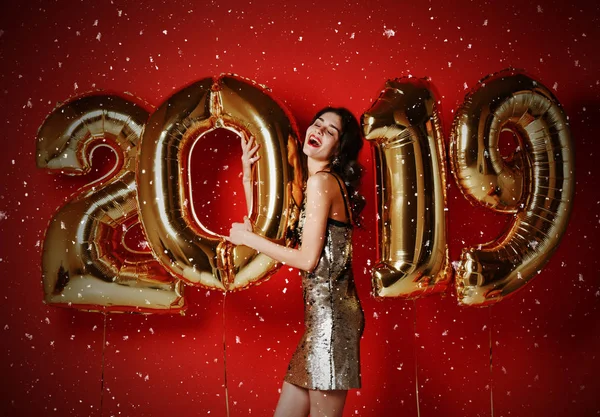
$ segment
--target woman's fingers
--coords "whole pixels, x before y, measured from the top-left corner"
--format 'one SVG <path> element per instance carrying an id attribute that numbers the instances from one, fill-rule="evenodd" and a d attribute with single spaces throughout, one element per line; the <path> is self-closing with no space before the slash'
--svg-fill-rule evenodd
<path id="1" fill-rule="evenodd" d="M 253 226 L 251 222 L 247 216 L 244 217 L 244 222 L 245 230 L 248 231 L 252 232 L 253 230 Z"/>
<path id="2" fill-rule="evenodd" d="M 247 154 L 252 163 L 256 162 L 260 157 L 257 153 L 257 152 L 260 147 L 260 145 L 256 143 L 255 142 L 251 148 L 248 144 Z"/>
<path id="3" fill-rule="evenodd" d="M 241 136 L 241 146 L 243 151 L 246 152 L 254 145 L 255 141 L 254 137 L 252 136 L 246 137 L 243 133 Z"/>
<path id="4" fill-rule="evenodd" d="M 233 244 L 238 245 L 242 244 L 243 240 L 243 233 L 247 231 L 245 223 L 233 223 L 231 228 L 229 232 L 229 236 L 224 236 L 225 240 Z"/>
<path id="5" fill-rule="evenodd" d="M 260 154 L 259 156 L 257 152 L 260 147 L 259 143 L 256 143 L 255 139 L 252 135 L 246 140 L 244 135 L 242 138 L 242 163 L 246 174 L 249 174 L 251 166 L 260 159 Z"/>
<path id="6" fill-rule="evenodd" d="M 260 146 L 257 142 L 256 144 L 254 137 L 250 136 L 247 140 L 243 137 L 241 139 L 241 145 L 243 153 L 243 155 L 247 157 L 248 158 L 252 157 L 257 151 L 260 147 Z"/>
<path id="7" fill-rule="evenodd" d="M 230 232 L 245 231 L 252 231 L 252 224 L 249 220 L 245 219 L 243 223 L 233 223 L 231 227 Z"/>

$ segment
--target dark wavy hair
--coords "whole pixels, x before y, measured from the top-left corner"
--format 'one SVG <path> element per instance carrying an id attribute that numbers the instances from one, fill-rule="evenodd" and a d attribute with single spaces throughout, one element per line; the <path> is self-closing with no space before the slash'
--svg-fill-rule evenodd
<path id="1" fill-rule="evenodd" d="M 339 137 L 339 146 L 338 153 L 336 154 L 338 162 L 331 164 L 331 170 L 340 176 L 345 184 L 349 195 L 353 219 L 356 224 L 360 226 L 359 218 L 359 214 L 365 206 L 365 198 L 357 192 L 363 172 L 363 168 L 358 162 L 358 156 L 360 151 L 363 146 L 363 135 L 359 124 L 356 118 L 348 109 L 341 107 L 325 107 L 315 114 L 311 122 L 311 125 L 322 115 L 329 112 L 336 114 L 341 118 L 341 133 Z"/>

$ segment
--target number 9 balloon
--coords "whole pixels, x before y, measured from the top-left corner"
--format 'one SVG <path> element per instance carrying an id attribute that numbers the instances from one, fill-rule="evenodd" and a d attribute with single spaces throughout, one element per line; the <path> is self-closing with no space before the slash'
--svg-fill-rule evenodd
<path id="1" fill-rule="evenodd" d="M 464 249 L 456 268 L 456 287 L 458 300 L 460 304 L 483 305 L 496 302 L 525 285 L 552 256 L 566 229 L 571 210 L 574 191 L 574 163 L 573 146 L 566 116 L 557 100 L 545 86 L 516 70 L 508 69 L 484 78 L 467 96 L 456 113 L 451 134 L 451 160 L 452 172 L 461 191 L 472 204 L 485 206 L 493 211 L 512 214 L 514 218 L 508 229 L 492 242 Z M 515 158 L 504 160 L 500 154 L 498 143 L 502 130 L 510 130 L 517 136 L 520 150 Z"/>

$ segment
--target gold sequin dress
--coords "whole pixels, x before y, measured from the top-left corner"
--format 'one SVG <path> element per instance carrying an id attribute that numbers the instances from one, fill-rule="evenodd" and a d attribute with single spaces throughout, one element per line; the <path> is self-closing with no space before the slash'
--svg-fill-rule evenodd
<path id="1" fill-rule="evenodd" d="M 303 388 L 314 390 L 344 390 L 361 387 L 359 344 L 364 326 L 364 316 L 354 283 L 351 263 L 352 257 L 352 224 L 328 219 L 325 243 L 318 264 L 312 272 L 303 272 L 302 277 L 305 317 L 305 331 L 290 362 L 285 381 Z M 342 192 L 348 218 L 350 218 L 346 193 L 338 177 L 334 175 Z M 305 219 L 305 212 L 302 206 L 298 227 L 301 234 Z"/>

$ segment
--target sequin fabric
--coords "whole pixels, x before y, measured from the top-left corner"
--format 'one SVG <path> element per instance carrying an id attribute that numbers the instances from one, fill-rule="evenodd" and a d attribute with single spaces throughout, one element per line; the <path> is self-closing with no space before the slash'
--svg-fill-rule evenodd
<path id="1" fill-rule="evenodd" d="M 364 316 L 354 282 L 351 265 L 352 255 L 352 225 L 329 219 L 326 230 L 326 239 L 323 250 L 316 268 L 311 273 L 303 272 L 302 277 L 305 317 L 305 331 L 290 362 L 285 381 L 304 388 L 315 390 L 344 390 L 361 387 L 361 380 L 359 354 L 359 344 L 364 326 Z M 301 232 L 305 219 L 304 207 L 302 208 L 299 220 L 299 231 Z"/>

